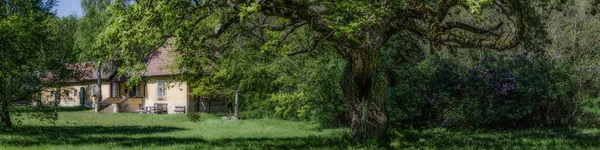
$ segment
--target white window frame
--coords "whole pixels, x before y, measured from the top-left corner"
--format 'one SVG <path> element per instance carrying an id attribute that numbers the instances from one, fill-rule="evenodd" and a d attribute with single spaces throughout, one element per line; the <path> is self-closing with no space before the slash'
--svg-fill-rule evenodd
<path id="1" fill-rule="evenodd" d="M 119 94 L 119 83 L 111 83 L 111 97 L 119 97 L 118 92 Z"/>
<path id="2" fill-rule="evenodd" d="M 166 81 L 164 80 L 157 80 L 157 87 L 156 89 L 157 93 L 156 95 L 158 99 L 164 99 L 166 95 Z"/>
<path id="3" fill-rule="evenodd" d="M 93 84 L 91 88 L 92 88 L 91 92 L 92 96 L 97 96 L 98 91 L 96 90 L 98 90 L 98 86 L 95 84 Z"/>

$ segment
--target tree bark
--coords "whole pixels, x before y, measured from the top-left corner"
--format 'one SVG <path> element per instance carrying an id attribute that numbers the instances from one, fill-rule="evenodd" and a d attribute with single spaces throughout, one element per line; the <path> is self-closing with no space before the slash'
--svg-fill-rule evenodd
<path id="1" fill-rule="evenodd" d="M 351 128 L 355 138 L 360 141 L 375 137 L 378 141 L 383 143 L 388 140 L 386 136 L 387 128 L 387 112 L 386 105 L 388 89 L 388 82 L 384 75 L 386 73 L 382 69 L 378 69 L 379 57 L 379 48 L 370 48 L 366 49 L 361 49 L 352 51 L 347 59 L 349 59 L 349 63 L 340 81 L 340 84 L 343 91 L 344 97 L 349 106 L 349 111 L 351 118 Z"/>
<path id="2" fill-rule="evenodd" d="M 5 93 L 6 93 L 4 86 L 6 86 L 1 84 L 4 80 L 4 76 L 0 76 L 0 101 L 2 104 L 0 110 L 1 110 L 0 115 L 1 122 L 4 127 L 11 128 L 12 126 L 12 121 L 10 116 L 9 107 L 9 103 L 10 103 Z M 2 53 L 1 52 L 0 59 L 0 63 L 4 61 L 4 52 L 6 52 L 2 49 L 0 49 Z M 3 66 L 0 66 L 1 67 L 3 68 Z M 2 70 L 0 70 L 0 71 L 4 71 Z"/>
<path id="3" fill-rule="evenodd" d="M 12 126 L 12 122 L 9 111 L 9 101 L 4 94 L 4 89 L 1 89 L 0 94 L 0 98 L 2 103 L 1 108 L 0 116 L 1 118 L 2 124 L 4 127 L 11 128 Z"/>
<path id="4" fill-rule="evenodd" d="M 208 105 L 209 105 L 208 109 L 208 113 L 211 113 L 211 109 L 212 103 L 211 105 L 212 99 L 212 97 L 209 97 L 209 100 Z"/>
<path id="5" fill-rule="evenodd" d="M 97 73 L 98 71 L 97 78 L 97 86 L 98 90 L 96 91 L 99 92 L 95 94 L 97 94 L 96 99 L 96 112 L 99 112 L 100 110 L 102 98 L 101 80 L 101 71 L 102 65 L 101 63 L 98 67 Z"/>

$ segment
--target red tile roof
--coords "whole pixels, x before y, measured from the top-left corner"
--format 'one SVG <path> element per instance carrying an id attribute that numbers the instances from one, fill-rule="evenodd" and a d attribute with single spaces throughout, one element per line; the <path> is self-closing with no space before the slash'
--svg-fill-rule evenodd
<path id="1" fill-rule="evenodd" d="M 146 72 L 142 73 L 142 76 L 168 76 L 181 73 L 179 71 L 171 72 L 170 69 L 174 61 L 175 53 L 173 52 L 174 48 L 174 45 L 170 44 L 174 38 L 169 38 L 164 47 L 159 47 L 156 51 L 148 56 Z M 79 63 L 68 65 L 68 68 L 73 70 L 75 74 L 75 77 L 62 82 L 71 82 L 92 81 L 96 80 L 98 72 L 97 69 L 94 69 L 94 64 L 91 62 L 82 62 L 84 63 Z M 102 80 L 111 79 L 115 82 L 126 81 L 126 78 L 120 78 L 116 79 L 110 77 L 115 77 L 116 69 L 112 67 L 108 64 L 103 64 L 101 78 Z M 46 78 L 46 80 L 50 80 L 54 78 L 54 75 L 50 73 Z"/>
<path id="2" fill-rule="evenodd" d="M 171 72 L 170 69 L 174 61 L 173 57 L 174 59 L 176 53 L 173 52 L 175 46 L 171 44 L 173 38 L 169 38 L 165 45 L 166 46 L 160 47 L 155 52 L 150 54 L 148 60 L 147 65 L 146 72 L 141 75 L 144 76 L 166 76 L 180 73 L 179 71 Z"/>
<path id="3" fill-rule="evenodd" d="M 82 63 L 68 64 L 66 69 L 72 70 L 73 73 L 71 77 L 64 78 L 61 82 L 75 82 L 88 81 L 92 81 L 97 79 L 97 73 L 98 75 L 97 69 L 93 69 L 93 63 L 89 62 L 84 62 Z M 114 71 L 108 64 L 104 64 L 101 79 L 108 79 L 112 74 L 113 76 Z M 49 72 L 46 76 L 44 80 L 48 81 L 53 80 L 56 76 L 53 72 Z"/>

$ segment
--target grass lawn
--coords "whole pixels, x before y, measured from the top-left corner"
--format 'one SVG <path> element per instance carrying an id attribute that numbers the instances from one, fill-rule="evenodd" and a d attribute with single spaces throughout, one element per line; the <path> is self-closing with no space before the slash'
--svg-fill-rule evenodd
<path id="1" fill-rule="evenodd" d="M 184 114 L 170 115 L 135 114 L 128 113 L 108 114 L 97 113 L 90 111 L 59 112 L 59 119 L 53 124 L 43 124 L 37 120 L 25 119 L 20 126 L 11 130 L 0 130 L 0 149 L 102 149 L 262 149 L 266 148 L 271 149 L 338 149 L 349 148 L 348 136 L 350 132 L 348 128 L 336 129 L 319 129 L 317 124 L 313 124 L 306 122 L 298 122 L 266 119 L 235 121 L 223 121 L 219 116 L 203 114 L 201 120 L 196 123 L 191 123 Z"/>
<path id="2" fill-rule="evenodd" d="M 0 149 L 137 149 L 355 149 L 371 149 L 375 147 L 365 147 L 352 142 L 349 128 L 331 129 L 319 129 L 318 125 L 306 122 L 298 122 L 266 119 L 235 121 L 223 121 L 219 116 L 204 114 L 199 122 L 195 123 L 189 122 L 185 115 L 156 115 L 123 113 L 117 114 L 104 114 L 86 110 L 82 111 L 65 111 L 59 113 L 59 120 L 54 124 L 44 124 L 36 120 L 24 119 L 22 124 L 12 130 L 0 130 Z M 442 128 L 430 128 L 426 129 L 413 129 L 391 130 L 390 136 L 392 149 L 600 149 L 600 129 L 538 129 L 495 131 L 476 131 L 454 130 Z"/>
<path id="3" fill-rule="evenodd" d="M 395 148 L 412 149 L 600 149 L 600 129 L 533 129 L 517 130 L 495 131 L 477 131 L 451 130 L 443 128 L 430 128 L 428 129 L 396 130 L 391 133 L 393 139 L 390 145 Z"/>

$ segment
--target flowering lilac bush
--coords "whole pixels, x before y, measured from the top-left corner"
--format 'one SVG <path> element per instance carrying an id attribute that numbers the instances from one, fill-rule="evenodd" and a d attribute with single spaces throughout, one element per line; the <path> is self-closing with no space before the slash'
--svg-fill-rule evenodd
<path id="1" fill-rule="evenodd" d="M 471 64 L 461 66 L 452 60 L 436 59 L 427 59 L 418 64 L 403 66 L 403 72 L 395 72 L 400 83 L 392 87 L 390 99 L 391 121 L 401 125 L 425 126 L 464 127 L 482 127 L 501 128 L 574 125 L 578 121 L 581 110 L 579 99 L 595 90 L 584 91 L 580 84 L 586 81 L 577 76 L 586 71 L 578 71 L 559 57 L 532 53 L 525 51 L 510 57 L 500 57 L 491 55 L 473 60 Z M 589 115 L 592 120 L 594 116 L 600 116 L 600 110 L 597 115 Z M 593 87 L 587 86 L 594 89 L 600 90 L 599 86 Z M 600 83 L 599 79 L 593 83 Z"/>
<path id="2" fill-rule="evenodd" d="M 505 121 L 521 117 L 524 111 L 522 106 L 527 102 L 514 100 L 518 98 L 517 88 L 519 87 L 518 77 L 514 74 L 523 69 L 514 68 L 508 61 L 515 61 L 507 59 L 497 59 L 493 57 L 486 57 L 477 60 L 472 67 L 468 67 L 463 70 L 455 71 L 453 76 L 457 76 L 452 80 L 457 80 L 455 88 L 439 92 L 447 92 L 446 96 L 447 101 L 436 104 L 442 108 L 442 117 L 449 118 L 455 118 L 453 123 L 445 120 L 445 124 L 462 123 L 463 126 L 479 126 L 492 124 L 501 120 Z M 439 79 L 444 77 L 441 73 Z"/>

